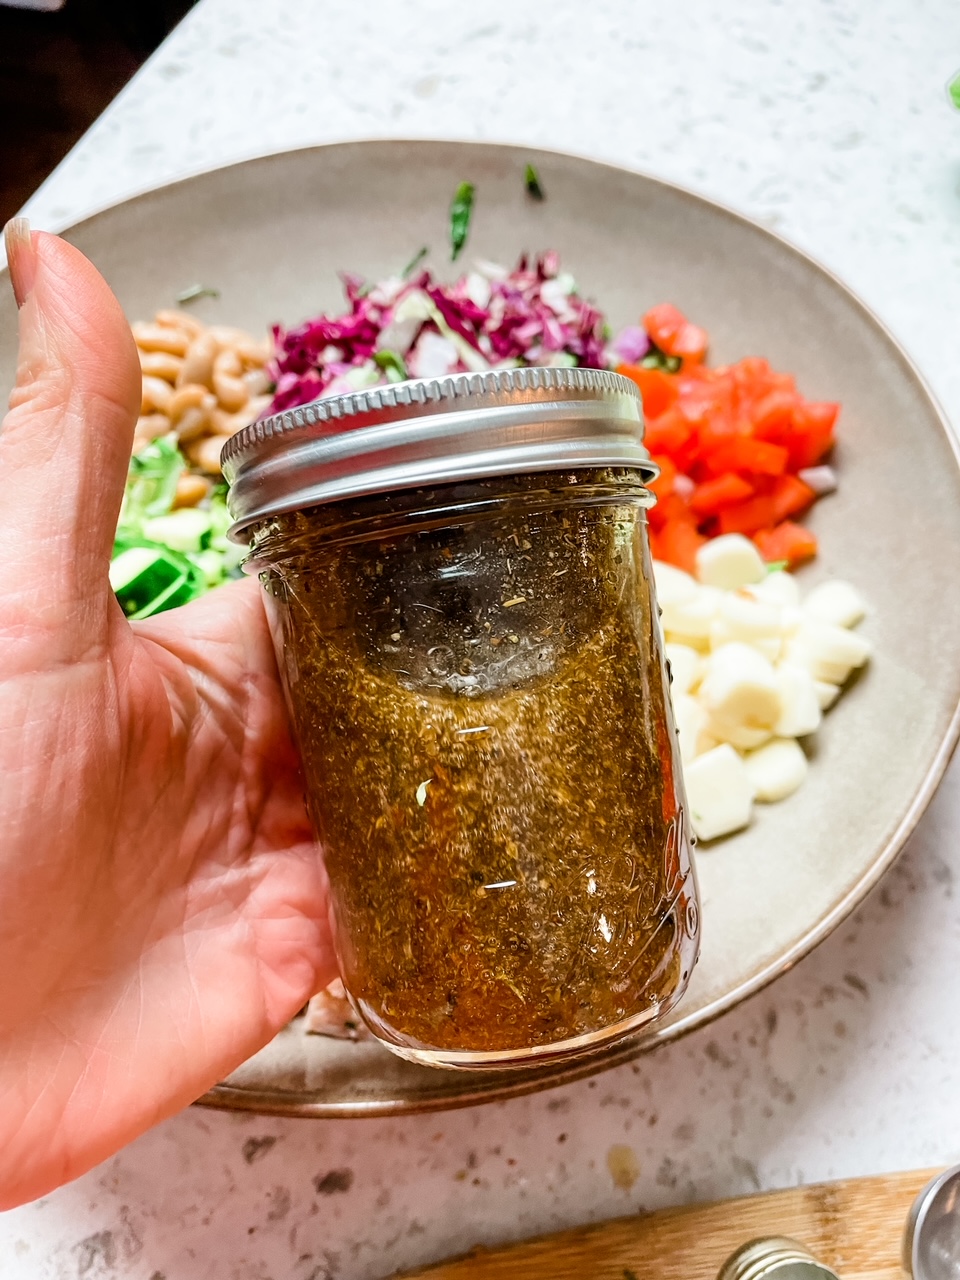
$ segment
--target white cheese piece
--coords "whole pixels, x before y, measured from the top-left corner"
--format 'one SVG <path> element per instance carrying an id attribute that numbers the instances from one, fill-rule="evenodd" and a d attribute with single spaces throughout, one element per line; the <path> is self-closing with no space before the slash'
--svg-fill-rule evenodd
<path id="1" fill-rule="evenodd" d="M 711 623 L 709 637 L 711 649 L 717 649 L 730 642 L 743 642 L 756 648 L 770 661 L 776 661 L 781 649 L 782 610 L 773 604 L 763 603 L 738 592 L 726 592 L 723 596 L 715 618 Z"/>
<path id="2" fill-rule="evenodd" d="M 752 786 L 743 760 L 731 746 L 723 744 L 699 756 L 684 767 L 685 787 L 689 805 L 691 825 L 696 836 L 702 840 L 710 840 L 737 830 L 748 824 L 752 813 Z"/>
<path id="3" fill-rule="evenodd" d="M 800 593 L 796 578 L 790 573 L 780 570 L 767 573 L 763 579 L 744 588 L 750 595 L 761 601 L 784 607 L 796 608 L 800 602 Z"/>
<path id="4" fill-rule="evenodd" d="M 694 697 L 686 694 L 674 695 L 672 702 L 675 726 L 677 730 L 681 761 L 685 767 L 701 752 L 710 741 L 707 730 L 708 718 L 706 711 Z"/>
<path id="5" fill-rule="evenodd" d="M 724 593 L 718 589 L 710 587 L 697 587 L 695 595 L 685 601 L 663 605 L 662 628 L 670 641 L 687 644 L 699 649 L 707 649 L 711 624 L 719 609 Z"/>
<path id="6" fill-rule="evenodd" d="M 778 736 L 756 750 L 747 753 L 744 759 L 745 768 L 752 786 L 756 800 L 771 803 L 784 799 L 798 789 L 805 779 L 808 769 L 808 763 L 802 748 L 793 738 Z"/>
<path id="7" fill-rule="evenodd" d="M 821 722 L 822 714 L 816 683 L 808 669 L 784 662 L 776 668 L 776 677 L 781 703 L 780 715 L 774 727 L 775 734 L 784 738 L 800 737 L 814 732 Z"/>
<path id="8" fill-rule="evenodd" d="M 702 545 L 696 552 L 696 563 L 697 577 L 702 584 L 713 586 L 726 590 L 735 590 L 748 584 L 760 582 L 766 575 L 766 565 L 753 542 L 741 534 L 726 534 L 715 538 Z"/>
<path id="9" fill-rule="evenodd" d="M 657 601 L 662 609 L 669 605 L 680 604 L 695 598 L 698 593 L 698 585 L 695 579 L 690 575 L 672 565 L 659 561 L 653 561 L 654 579 Z"/>
<path id="10" fill-rule="evenodd" d="M 844 628 L 809 618 L 785 644 L 784 656 L 788 661 L 807 668 L 816 680 L 840 685 L 847 679 L 853 669 L 860 667 L 866 662 L 872 650 L 870 643 L 862 637 Z"/>
<path id="11" fill-rule="evenodd" d="M 829 709 L 837 699 L 841 691 L 839 686 L 832 683 L 814 680 L 814 685 L 821 711 L 825 711 Z"/>
<path id="12" fill-rule="evenodd" d="M 754 648 L 742 643 L 730 643 L 716 650 L 705 660 L 704 671 L 699 690 L 699 698 L 709 714 L 709 732 L 719 740 L 744 749 L 757 747 L 771 736 L 781 712 L 781 700 L 775 672 L 771 663 Z"/>
<path id="13" fill-rule="evenodd" d="M 679 695 L 689 693 L 699 682 L 702 659 L 698 651 L 687 645 L 667 642 L 664 646 L 664 655 L 669 663 L 671 675 L 671 695 L 675 698 Z"/>
<path id="14" fill-rule="evenodd" d="M 820 621 L 844 628 L 852 627 L 862 620 L 867 611 L 865 602 L 859 592 L 851 584 L 838 579 L 825 582 L 814 588 L 803 602 L 803 610 L 807 615 Z"/>

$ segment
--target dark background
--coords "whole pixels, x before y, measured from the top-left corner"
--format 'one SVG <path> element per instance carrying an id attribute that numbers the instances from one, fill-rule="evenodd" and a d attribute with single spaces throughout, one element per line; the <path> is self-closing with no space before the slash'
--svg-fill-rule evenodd
<path id="1" fill-rule="evenodd" d="M 0 7 L 0 224 L 13 216 L 193 4 L 195 0 L 67 0 L 63 9 L 52 13 Z"/>

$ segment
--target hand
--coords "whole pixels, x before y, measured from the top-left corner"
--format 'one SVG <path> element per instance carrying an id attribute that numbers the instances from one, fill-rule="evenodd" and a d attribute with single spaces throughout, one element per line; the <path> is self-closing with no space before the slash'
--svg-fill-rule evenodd
<path id="1" fill-rule="evenodd" d="M 334 973 L 323 870 L 308 824 L 258 583 L 236 583 L 181 609 L 132 626 L 124 617 L 109 586 L 108 567 L 140 399 L 140 370 L 130 330 L 106 283 L 76 249 L 19 221 L 7 228 L 8 260 L 20 310 L 20 355 L 16 387 L 0 435 L 0 507 L 5 544 L 0 606 L 0 1209 L 36 1197 L 85 1171 L 154 1123 L 185 1106 L 267 1041 Z"/>

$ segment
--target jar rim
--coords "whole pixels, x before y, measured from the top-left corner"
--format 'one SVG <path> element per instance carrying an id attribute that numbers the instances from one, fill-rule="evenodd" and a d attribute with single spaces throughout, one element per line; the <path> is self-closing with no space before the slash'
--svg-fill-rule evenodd
<path id="1" fill-rule="evenodd" d="M 253 422 L 228 440 L 221 454 L 222 471 L 230 486 L 227 505 L 234 521 L 229 537 L 243 544 L 248 527 L 268 517 L 345 498 L 507 474 L 595 467 L 632 467 L 650 480 L 659 472 L 643 444 L 643 416 L 639 389 L 630 379 L 606 370 L 530 366 L 437 378 L 417 379 L 318 400 Z"/>

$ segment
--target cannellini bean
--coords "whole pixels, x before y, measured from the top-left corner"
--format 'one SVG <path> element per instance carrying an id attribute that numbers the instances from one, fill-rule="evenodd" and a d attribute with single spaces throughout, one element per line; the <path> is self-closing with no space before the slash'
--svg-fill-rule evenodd
<path id="1" fill-rule="evenodd" d="M 231 344 L 245 366 L 252 368 L 262 368 L 273 357 L 273 345 L 268 339 L 258 342 L 248 335 L 244 335 L 242 339 Z"/>
<path id="2" fill-rule="evenodd" d="M 190 384 L 200 384 L 212 390 L 213 364 L 219 348 L 217 340 L 209 330 L 200 335 L 191 342 L 184 359 L 178 380 L 178 387 Z"/>
<path id="3" fill-rule="evenodd" d="M 219 408 L 212 411 L 211 416 L 211 427 L 216 434 L 225 435 L 232 435 L 241 430 L 253 420 L 254 414 L 249 413 L 249 405 L 242 410 L 234 414 L 230 414 Z"/>
<path id="4" fill-rule="evenodd" d="M 205 331 L 205 327 L 199 320 L 183 311 L 175 309 L 161 309 L 155 315 L 155 324 L 168 328 L 178 329 L 189 335 L 191 339 L 197 337 Z"/>
<path id="5" fill-rule="evenodd" d="M 158 351 L 149 352 L 139 351 L 141 370 L 144 376 L 151 376 L 163 379 L 171 383 L 176 382 L 183 365 L 183 359 L 168 352 Z"/>
<path id="6" fill-rule="evenodd" d="M 186 446 L 185 451 L 191 462 L 202 470 L 210 474 L 217 475 L 221 474 L 220 459 L 220 453 L 229 436 L 221 435 L 211 435 L 192 442 Z"/>
<path id="7" fill-rule="evenodd" d="M 239 343 L 251 341 L 250 335 L 238 328 L 230 326 L 217 325 L 208 327 L 207 332 L 213 335 L 219 346 L 234 347 Z"/>
<path id="8" fill-rule="evenodd" d="M 230 412 L 236 412 L 246 404 L 251 393 L 242 377 L 242 367 L 239 356 L 231 349 L 227 348 L 220 351 L 214 360 L 212 377 L 213 387 L 222 408 Z"/>
<path id="9" fill-rule="evenodd" d="M 142 383 L 141 414 L 149 414 L 155 411 L 165 414 L 169 414 L 169 406 L 173 393 L 170 383 L 164 379 L 153 376 L 143 376 Z"/>
<path id="10" fill-rule="evenodd" d="M 138 419 L 135 430 L 133 451 L 135 452 L 158 437 L 167 434 L 170 429 L 170 423 L 165 414 L 156 414 L 141 415 Z"/>
<path id="11" fill-rule="evenodd" d="M 131 326 L 134 338 L 138 347 L 144 352 L 163 352 L 182 357 L 186 354 L 190 341 L 190 336 L 181 329 L 168 327 L 162 325 L 137 322 Z"/>
<path id="12" fill-rule="evenodd" d="M 179 418 L 176 427 L 179 442 L 181 446 L 196 440 L 208 433 L 211 424 L 209 411 L 201 406 L 193 406 L 187 408 Z"/>
<path id="13" fill-rule="evenodd" d="M 264 368 L 253 368 L 242 375 L 251 397 L 263 395 L 269 388 L 272 381 Z"/>
<path id="14" fill-rule="evenodd" d="M 172 394 L 166 411 L 175 425 L 189 408 L 203 408 L 208 414 L 217 406 L 216 397 L 204 386 L 200 384 L 189 383 L 178 387 Z"/>
<path id="15" fill-rule="evenodd" d="M 271 405 L 273 398 L 272 394 L 266 394 L 253 397 L 244 408 L 243 413 L 247 418 L 249 423 L 262 415 Z"/>
<path id="16" fill-rule="evenodd" d="M 173 504 L 173 509 L 183 508 L 196 506 L 200 502 L 209 494 L 211 486 L 209 479 L 194 473 L 187 472 L 180 476 L 177 485 Z"/>

